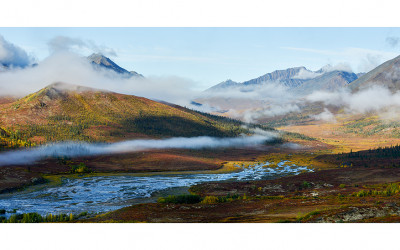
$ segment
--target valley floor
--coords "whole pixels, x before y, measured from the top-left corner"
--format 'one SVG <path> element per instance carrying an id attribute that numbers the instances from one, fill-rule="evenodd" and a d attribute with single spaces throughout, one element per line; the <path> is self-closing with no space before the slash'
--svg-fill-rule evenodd
<path id="1" fill-rule="evenodd" d="M 175 223 L 184 222 L 400 222 L 400 205 L 398 201 L 400 197 L 398 191 L 391 194 L 385 192 L 388 188 L 388 183 L 394 183 L 395 189 L 399 189 L 400 169 L 388 169 L 378 168 L 374 169 L 354 168 L 352 169 L 333 169 L 304 174 L 267 181 L 257 181 L 226 183 L 208 183 L 195 186 L 189 190 L 193 193 L 199 194 L 203 197 L 219 197 L 233 195 L 240 195 L 237 198 L 223 202 L 202 202 L 194 204 L 178 204 L 150 203 L 131 206 L 86 220 L 80 222 L 171 222 Z M 376 194 L 368 194 L 368 190 L 375 190 Z M 366 195 L 360 196 L 365 191 Z"/>
<path id="2" fill-rule="evenodd" d="M 200 196 L 202 201 L 193 204 L 181 203 L 148 203 L 135 205 L 91 218 L 79 219 L 78 222 L 400 222 L 400 168 L 386 162 L 367 168 L 358 161 L 354 161 L 355 165 L 341 162 L 339 155 L 343 152 L 362 150 L 398 144 L 400 139 L 375 136 L 347 135 L 337 129 L 338 124 L 323 124 L 285 127 L 279 129 L 304 134 L 317 140 L 292 139 L 295 144 L 287 144 L 280 146 L 267 146 L 256 149 L 196 150 L 168 150 L 152 151 L 111 156 L 104 156 L 76 159 L 69 161 L 47 160 L 33 166 L 11 166 L 2 168 L 2 177 L 9 182 L 0 181 L 3 192 L 17 189 L 31 184 L 44 182 L 43 175 L 49 179 L 71 174 L 71 167 L 83 163 L 91 173 L 80 173 L 85 174 L 142 173 L 165 171 L 169 172 L 178 171 L 233 171 L 235 164 L 250 164 L 262 161 L 276 163 L 285 160 L 298 165 L 312 167 L 316 172 L 270 180 L 231 182 L 218 182 L 199 184 L 190 188 L 190 192 Z M 381 161 L 373 159 L 376 163 Z M 397 158 L 395 164 L 400 162 Z"/>
<path id="3" fill-rule="evenodd" d="M 341 162 L 335 154 L 346 153 L 399 144 L 400 139 L 381 136 L 373 136 L 351 135 L 341 132 L 338 128 L 339 124 L 309 125 L 285 127 L 279 129 L 291 132 L 301 133 L 317 139 L 313 147 L 307 147 L 308 142 L 302 142 L 303 147 L 308 149 L 301 152 L 272 152 L 263 156 L 259 156 L 257 160 L 273 161 L 278 159 L 283 160 L 289 160 L 294 163 L 313 166 L 316 172 L 301 174 L 297 176 L 285 177 L 275 180 L 219 183 L 207 183 L 191 187 L 189 191 L 204 198 L 203 202 L 192 204 L 156 203 L 135 205 L 89 219 L 80 222 L 211 222 L 363 222 L 400 222 L 399 184 L 400 180 L 400 168 L 391 166 L 387 160 L 377 159 L 372 159 L 376 164 L 372 167 L 364 167 L 359 161 L 355 161 L 355 165 Z M 230 197 L 238 194 L 236 199 L 220 202 L 221 197 Z M 389 159 L 397 164 L 398 159 Z"/>

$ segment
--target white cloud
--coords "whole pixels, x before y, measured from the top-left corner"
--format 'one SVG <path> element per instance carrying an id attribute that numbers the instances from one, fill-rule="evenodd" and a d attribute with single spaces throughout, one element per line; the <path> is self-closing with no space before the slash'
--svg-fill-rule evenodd
<path id="1" fill-rule="evenodd" d="M 28 55 L 26 51 L 19 47 L 5 40 L 3 36 L 0 35 L 0 64 L 2 64 L 13 67 L 24 67 L 32 63 L 33 59 Z"/>
<path id="2" fill-rule="evenodd" d="M 340 63 L 333 65 L 333 66 L 329 64 L 322 67 L 322 72 L 326 73 L 327 72 L 338 71 L 342 71 L 349 72 L 349 73 L 353 72 L 353 71 L 350 65 L 346 63 Z"/>
<path id="3" fill-rule="evenodd" d="M 68 157 L 89 156 L 107 154 L 118 154 L 122 153 L 142 151 L 150 149 L 167 149 L 171 148 L 186 149 L 216 148 L 237 147 L 249 147 L 260 146 L 266 141 L 273 140 L 277 135 L 266 131 L 256 130 L 254 136 L 243 136 L 235 138 L 217 138 L 204 136 L 191 138 L 177 137 L 165 139 L 141 140 L 131 140 L 107 144 L 95 144 L 71 142 L 56 143 L 29 149 L 6 152 L 0 153 L 0 166 L 14 164 L 18 165 L 25 164 L 31 164 L 42 159 L 50 157 Z"/>
<path id="4" fill-rule="evenodd" d="M 311 71 L 303 69 L 302 69 L 292 78 L 295 79 L 311 79 L 319 76 L 323 74 L 324 73 L 318 73 Z"/>
<path id="5" fill-rule="evenodd" d="M 65 52 L 67 51 L 78 52 L 82 50 L 86 52 L 87 54 L 95 52 L 96 53 L 100 53 L 107 56 L 112 56 L 116 57 L 117 55 L 114 49 L 104 46 L 105 45 L 99 46 L 95 42 L 91 41 L 85 41 L 81 39 L 77 38 L 73 38 L 65 36 L 58 36 L 51 39 L 48 43 L 49 49 L 51 53 Z"/>
<path id="6" fill-rule="evenodd" d="M 190 80 L 174 76 L 161 77 L 151 76 L 144 78 L 123 78 L 118 74 L 112 71 L 105 69 L 95 70 L 86 58 L 70 52 L 58 52 L 41 61 L 38 66 L 22 69 L 17 69 L 0 73 L 0 95 L 16 95 L 21 96 L 29 94 L 55 82 L 62 82 L 94 88 L 103 89 L 121 93 L 135 95 L 174 103 L 182 105 L 187 105 L 197 93 L 190 88 L 197 83 Z"/>
<path id="7" fill-rule="evenodd" d="M 317 120 L 321 120 L 329 122 L 337 122 L 335 117 L 333 113 L 332 113 L 326 108 L 324 108 L 324 111 L 317 115 L 312 116 L 313 118 Z"/>
<path id="8" fill-rule="evenodd" d="M 367 72 L 371 70 L 380 64 L 397 56 L 396 52 L 391 52 L 379 50 L 375 50 L 360 48 L 351 47 L 334 50 L 323 50 L 306 48 L 288 47 L 280 47 L 283 49 L 301 52 L 313 53 L 325 56 L 328 60 L 334 62 L 334 64 L 341 64 L 344 62 L 350 66 L 350 68 L 355 70 L 358 72 Z"/>
<path id="9" fill-rule="evenodd" d="M 307 100 L 313 102 L 322 102 L 327 105 L 342 106 L 346 108 L 347 112 L 354 113 L 364 113 L 372 111 L 378 111 L 386 108 L 393 107 L 400 107 L 400 92 L 393 93 L 385 87 L 377 86 L 372 87 L 352 94 L 349 90 L 343 90 L 335 92 L 328 92 L 318 91 L 313 93 L 306 97 Z"/>

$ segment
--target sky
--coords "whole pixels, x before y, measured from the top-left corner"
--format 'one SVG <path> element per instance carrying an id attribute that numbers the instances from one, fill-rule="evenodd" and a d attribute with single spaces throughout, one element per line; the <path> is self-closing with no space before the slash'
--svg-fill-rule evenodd
<path id="1" fill-rule="evenodd" d="M 177 76 L 189 79 L 196 84 L 192 87 L 197 90 L 202 90 L 228 79 L 240 82 L 252 79 L 275 70 L 284 69 L 291 67 L 304 66 L 311 70 L 317 70 L 327 64 L 336 65 L 345 65 L 354 72 L 367 72 L 385 61 L 400 55 L 400 28 L 239 28 L 173 28 L 169 27 L 157 28 L 49 28 L 8 28 L 0 27 L 0 34 L 6 41 L 25 50 L 34 61 L 39 62 L 47 57 L 56 50 L 64 47 L 79 54 L 87 56 L 94 52 L 101 52 L 110 58 L 123 68 L 136 71 L 146 76 Z"/>

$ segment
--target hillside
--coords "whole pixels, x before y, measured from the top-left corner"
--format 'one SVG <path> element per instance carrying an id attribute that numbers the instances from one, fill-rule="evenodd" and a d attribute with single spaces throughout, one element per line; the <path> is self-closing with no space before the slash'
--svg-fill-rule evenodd
<path id="1" fill-rule="evenodd" d="M 310 94 L 315 91 L 336 91 L 342 88 L 345 88 L 349 86 L 349 84 L 357 79 L 357 75 L 355 73 L 351 73 L 343 71 L 330 71 L 332 72 L 327 72 L 321 75 L 306 81 L 301 85 L 294 89 L 297 94 L 304 95 Z"/>
<path id="2" fill-rule="evenodd" d="M 247 131 L 240 127 L 240 123 L 232 121 L 226 118 L 220 118 L 195 112 L 182 107 L 174 107 L 144 98 L 62 83 L 55 83 L 16 101 L 9 103 L 0 104 L 0 117 L 1 141 L 4 147 L 14 147 L 25 146 L 52 141 L 69 140 L 98 141 L 114 141 L 133 138 L 154 138 L 176 136 L 234 136 Z"/>
<path id="3" fill-rule="evenodd" d="M 353 82 L 348 87 L 354 92 L 374 86 L 381 86 L 386 87 L 392 91 L 396 91 L 400 90 L 400 56 L 385 62 L 369 72 L 363 75 L 358 79 Z"/>

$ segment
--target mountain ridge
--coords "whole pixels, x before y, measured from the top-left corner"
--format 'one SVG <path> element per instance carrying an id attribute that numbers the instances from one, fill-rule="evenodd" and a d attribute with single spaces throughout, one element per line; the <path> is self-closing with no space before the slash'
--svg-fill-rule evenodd
<path id="1" fill-rule="evenodd" d="M 87 58 L 92 64 L 93 66 L 98 67 L 105 68 L 113 71 L 119 74 L 123 75 L 127 77 L 142 77 L 144 76 L 140 74 L 135 71 L 129 71 L 121 67 L 114 62 L 109 58 L 99 53 L 94 53 L 87 57 Z"/>
<path id="2" fill-rule="evenodd" d="M 295 67 L 282 70 L 276 70 L 272 72 L 250 80 L 242 82 L 236 82 L 229 79 L 225 81 L 208 88 L 205 92 L 218 91 L 223 91 L 232 88 L 255 86 L 271 82 L 280 84 L 295 92 L 299 93 L 308 94 L 319 87 L 323 90 L 336 90 L 350 83 L 358 78 L 358 74 L 341 70 L 334 70 L 326 71 L 324 67 L 316 71 L 309 70 L 303 66 Z M 323 79 L 323 83 L 317 82 Z M 328 77 L 332 77 L 332 79 L 327 79 Z M 249 91 L 247 87 L 245 91 Z"/>

